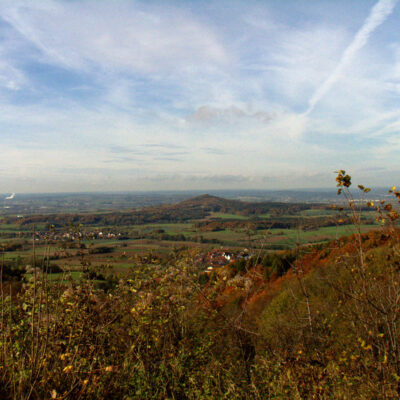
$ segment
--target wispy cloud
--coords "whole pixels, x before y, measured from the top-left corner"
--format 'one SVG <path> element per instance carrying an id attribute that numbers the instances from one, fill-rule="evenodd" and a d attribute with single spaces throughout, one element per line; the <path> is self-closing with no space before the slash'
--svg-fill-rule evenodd
<path id="1" fill-rule="evenodd" d="M 338 64 L 334 70 L 324 82 L 321 86 L 319 86 L 309 101 L 309 105 L 305 114 L 307 115 L 312 112 L 318 102 L 328 93 L 331 88 L 341 77 L 350 63 L 352 62 L 360 49 L 365 46 L 368 40 L 371 35 L 379 25 L 381 25 L 392 12 L 398 0 L 379 0 L 371 10 L 369 15 L 361 28 L 357 33 L 350 44 L 345 50 Z"/>
<path id="2" fill-rule="evenodd" d="M 236 106 L 232 106 L 224 108 L 219 107 L 215 107 L 208 105 L 204 105 L 195 110 L 195 112 L 191 114 L 187 117 L 187 121 L 192 122 L 202 122 L 209 123 L 224 122 L 228 122 L 234 123 L 241 120 L 255 120 L 263 122 L 268 122 L 272 120 L 275 116 L 273 113 L 269 113 L 264 111 L 258 111 L 254 112 L 242 109 Z"/>
<path id="3" fill-rule="evenodd" d="M 387 171 L 395 171 L 398 158 L 393 156 L 400 120 L 400 40 L 392 33 L 398 30 L 399 14 L 394 1 L 380 0 L 365 19 L 373 0 L 354 2 L 322 2 L 319 7 L 307 1 L 263 2 L 227 1 L 211 2 L 113 1 L 21 0 L 5 0 L 0 3 L 0 143 L 2 147 L 0 191 L 81 190 L 99 190 L 105 185 L 111 189 L 215 187 L 310 186 L 331 184 L 331 171 L 341 165 L 359 171 L 373 164 Z"/>
<path id="4" fill-rule="evenodd" d="M 215 36 L 195 20 L 194 16 L 176 7 L 170 7 L 159 10 L 146 6 L 145 3 L 136 2 L 129 5 L 124 2 L 113 3 L 92 1 L 78 2 L 56 2 L 52 1 L 24 2 L 14 2 L 6 1 L 0 8 L 1 16 L 22 35 L 42 52 L 47 61 L 68 68 L 93 72 L 98 67 L 107 72 L 117 72 L 162 73 L 178 69 L 183 70 L 191 66 L 197 68 L 228 62 L 227 55 Z"/>
<path id="5" fill-rule="evenodd" d="M 18 90 L 26 83 L 26 79 L 24 75 L 21 71 L 5 62 L 0 59 L 0 86 L 9 90 L 13 91 Z"/>

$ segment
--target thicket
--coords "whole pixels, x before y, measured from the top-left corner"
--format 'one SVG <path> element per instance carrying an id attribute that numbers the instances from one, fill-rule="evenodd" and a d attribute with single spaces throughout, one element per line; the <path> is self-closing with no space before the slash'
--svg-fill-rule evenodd
<path id="1" fill-rule="evenodd" d="M 213 232 L 228 229 L 234 230 L 239 229 L 248 228 L 249 224 L 253 230 L 264 230 L 273 228 L 278 229 L 294 229 L 298 228 L 300 218 L 282 217 L 277 218 L 273 217 L 262 219 L 252 219 L 250 222 L 246 220 L 228 220 L 224 219 L 201 221 L 195 222 L 194 226 L 201 232 Z M 331 227 L 337 225 L 337 218 L 333 217 L 301 217 L 301 223 L 303 231 L 314 230 L 324 227 Z M 350 215 L 343 215 L 341 219 L 341 224 L 346 225 L 353 223 Z M 373 219 L 364 216 L 359 223 L 369 225 L 373 225 L 374 223 Z"/>

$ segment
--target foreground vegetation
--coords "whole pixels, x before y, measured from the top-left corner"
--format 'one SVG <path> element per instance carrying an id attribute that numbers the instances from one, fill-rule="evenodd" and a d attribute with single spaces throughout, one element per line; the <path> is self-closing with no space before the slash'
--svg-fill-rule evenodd
<path id="1" fill-rule="evenodd" d="M 166 399 L 395 399 L 400 397 L 400 272 L 400 232 L 394 227 L 399 215 L 391 204 L 368 205 L 375 209 L 382 228 L 365 234 L 361 232 L 361 214 L 351 198 L 349 176 L 340 170 L 336 182 L 347 197 L 355 234 L 326 243 L 310 246 L 297 245 L 291 251 L 272 253 L 256 250 L 252 258 L 238 260 L 208 272 L 198 262 L 200 249 L 194 247 L 174 251 L 164 258 L 148 256 L 106 288 L 98 288 L 96 277 L 87 274 L 77 281 L 63 274 L 63 279 L 49 281 L 50 251 L 44 252 L 40 260 L 33 257 L 33 269 L 28 281 L 18 291 L 12 282 L 4 280 L 6 260 L 2 263 L 1 276 L 0 399 Z M 392 193 L 399 199 L 400 194 L 394 187 Z M 359 186 L 364 194 L 369 189 Z"/>

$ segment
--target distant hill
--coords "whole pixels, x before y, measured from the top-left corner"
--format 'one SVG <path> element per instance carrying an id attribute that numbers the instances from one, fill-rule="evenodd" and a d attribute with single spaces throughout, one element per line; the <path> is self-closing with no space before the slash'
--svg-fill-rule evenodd
<path id="1" fill-rule="evenodd" d="M 278 210 L 285 214 L 291 214 L 296 213 L 302 210 L 308 209 L 313 205 L 300 203 L 289 203 L 265 201 L 261 202 L 246 202 L 244 201 L 227 199 L 207 194 L 204 194 L 178 203 L 169 207 L 178 208 L 182 210 L 190 208 L 193 209 L 201 209 L 210 212 L 221 212 L 249 216 L 263 214 L 271 212 L 277 213 Z"/>
<path id="2" fill-rule="evenodd" d="M 247 203 L 237 200 L 231 200 L 207 194 L 197 196 L 180 202 L 176 204 L 172 205 L 173 207 L 184 208 L 199 208 L 210 211 L 233 210 L 239 210 L 243 208 Z"/>
<path id="3" fill-rule="evenodd" d="M 237 200 L 232 200 L 206 194 L 202 195 L 173 204 L 163 205 L 155 207 L 147 207 L 140 209 L 129 211 L 102 213 L 74 214 L 57 214 L 35 215 L 25 216 L 21 218 L 15 217 L 7 217 L 5 222 L 22 225 L 44 223 L 52 224 L 59 227 L 64 226 L 69 223 L 76 223 L 88 225 L 98 224 L 103 225 L 133 225 L 149 223 L 163 223 L 184 222 L 192 220 L 200 220 L 208 217 L 214 212 L 224 213 L 241 216 L 251 217 L 268 213 L 274 216 L 295 214 L 302 210 L 309 209 L 313 204 L 270 202 L 245 202 Z"/>

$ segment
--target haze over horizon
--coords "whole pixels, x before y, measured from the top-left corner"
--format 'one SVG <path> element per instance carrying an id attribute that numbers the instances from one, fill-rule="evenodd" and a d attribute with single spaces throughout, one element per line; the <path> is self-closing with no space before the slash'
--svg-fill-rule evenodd
<path id="1" fill-rule="evenodd" d="M 316 1 L 210 1 L 103 1 L 3 0 L 0 6 L 0 141 L 3 151 L 1 159 L 0 193 L 65 192 L 161 190 L 266 189 L 334 187 L 334 170 L 344 168 L 361 183 L 374 187 L 398 185 L 400 181 L 399 151 L 400 147 L 400 6 L 396 0 Z"/>

